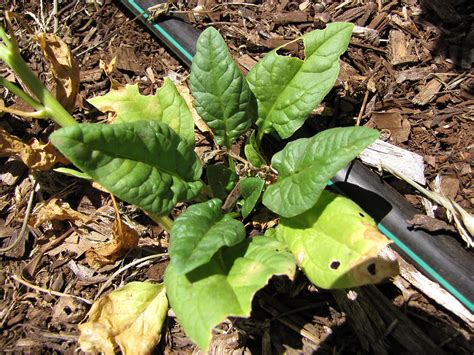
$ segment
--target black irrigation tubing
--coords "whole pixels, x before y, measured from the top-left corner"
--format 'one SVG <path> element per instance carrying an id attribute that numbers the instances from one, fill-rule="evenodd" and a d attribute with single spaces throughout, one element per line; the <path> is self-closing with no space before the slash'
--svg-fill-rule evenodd
<path id="1" fill-rule="evenodd" d="M 383 182 L 380 177 L 356 160 L 348 167 L 340 171 L 332 180 L 331 187 L 348 196 L 357 203 L 377 221 L 379 229 L 394 242 L 398 251 L 410 258 L 421 271 L 441 285 L 462 303 L 473 313 L 474 288 L 473 257 L 451 235 L 432 235 L 420 230 L 413 230 L 406 222 L 419 212 L 399 193 L 388 184 Z M 126 7 L 146 25 L 151 32 L 163 42 L 177 56 L 190 67 L 195 50 L 195 46 L 199 33 L 193 26 L 178 16 L 167 15 L 161 16 L 154 22 L 150 18 L 149 8 L 167 1 L 145 0 L 119 0 Z"/>

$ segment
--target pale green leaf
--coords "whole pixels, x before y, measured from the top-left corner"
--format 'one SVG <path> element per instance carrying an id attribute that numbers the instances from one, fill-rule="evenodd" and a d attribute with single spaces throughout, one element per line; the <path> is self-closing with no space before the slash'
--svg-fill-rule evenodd
<path id="1" fill-rule="evenodd" d="M 279 55 L 276 49 L 269 53 L 250 70 L 247 78 L 251 89 L 257 98 L 258 106 L 258 117 L 257 124 L 260 130 L 268 134 L 272 128 L 276 130 L 281 138 L 288 138 L 301 126 L 312 111 L 319 104 L 332 88 L 338 76 L 339 70 L 339 56 L 345 52 L 351 37 L 353 25 L 349 23 L 331 23 L 323 30 L 316 30 L 302 36 L 305 48 L 305 57 L 304 61 L 297 58 Z"/>
<path id="2" fill-rule="evenodd" d="M 75 165 L 109 191 L 124 200 L 157 215 L 168 214 L 177 202 L 190 200 L 200 192 L 202 185 L 200 179 L 202 168 L 192 146 L 184 141 L 166 124 L 156 121 L 134 121 L 120 124 L 80 124 L 60 129 L 53 133 L 50 138 L 54 145 Z"/>
<path id="3" fill-rule="evenodd" d="M 180 137 L 190 144 L 194 144 L 194 122 L 190 111 L 185 101 L 178 92 L 173 82 L 168 78 L 166 78 L 162 87 L 158 89 L 155 95 L 150 95 L 146 96 L 139 93 L 138 84 L 127 85 L 116 90 L 112 90 L 107 94 L 89 99 L 89 102 L 103 112 L 112 112 L 116 114 L 116 118 L 114 123 L 122 123 L 140 120 L 154 120 L 168 124 Z"/>
<path id="4" fill-rule="evenodd" d="M 165 279 L 169 300 L 179 322 L 187 334 L 203 351 L 207 351 L 210 343 L 212 328 L 230 316 L 245 317 L 250 316 L 252 299 L 257 291 L 266 285 L 272 275 L 286 275 L 291 278 L 295 275 L 295 264 L 293 256 L 285 251 L 282 243 L 273 239 L 261 237 L 256 237 L 244 241 L 230 248 L 223 248 L 206 264 L 186 275 L 179 274 L 171 264 L 166 270 Z"/>
<path id="5" fill-rule="evenodd" d="M 86 180 L 92 180 L 92 178 L 87 174 L 83 172 L 77 170 L 64 167 L 61 167 L 53 169 L 55 171 L 69 176 L 78 178 Z"/>
<path id="6" fill-rule="evenodd" d="M 240 180 L 240 191 L 243 198 L 243 202 L 241 212 L 243 217 L 245 218 L 251 213 L 258 201 L 263 190 L 265 181 L 256 177 L 248 177 Z"/>
<path id="7" fill-rule="evenodd" d="M 210 27 L 201 33 L 196 45 L 196 54 L 193 59 L 190 78 L 190 87 L 194 98 L 197 112 L 213 131 L 218 144 L 230 147 L 233 141 L 246 131 L 250 126 L 256 115 L 256 101 L 243 75 L 232 59 L 223 38 L 216 29 Z"/>
<path id="8" fill-rule="evenodd" d="M 78 325 L 81 333 L 78 341 L 83 351 L 89 353 L 115 354 L 118 346 L 123 354 L 150 354 L 160 341 L 162 327 L 168 311 L 168 302 L 165 289 L 163 284 L 155 284 L 148 282 L 132 282 L 103 297 L 94 303 L 88 314 L 88 322 Z"/>
<path id="9" fill-rule="evenodd" d="M 267 235 L 286 243 L 296 259 L 298 265 L 304 272 L 310 281 L 320 288 L 347 288 L 369 284 L 377 283 L 398 273 L 398 263 L 380 253 L 390 242 L 385 236 L 378 231 L 375 222 L 356 204 L 345 197 L 324 191 L 315 206 L 306 212 L 296 217 L 290 218 L 281 218 L 279 225 Z"/>
<path id="10" fill-rule="evenodd" d="M 245 238 L 246 232 L 242 223 L 223 213 L 221 209 L 222 203 L 219 199 L 214 199 L 191 206 L 177 218 L 173 224 L 170 240 L 169 251 L 171 262 L 176 272 L 180 274 L 185 274 L 208 262 L 219 249 L 224 246 L 232 246 L 240 242 Z"/>
<path id="11" fill-rule="evenodd" d="M 335 128 L 326 130 L 310 138 L 303 138 L 289 143 L 284 149 L 273 156 L 272 161 L 272 167 L 277 170 L 279 175 L 276 183 L 269 185 L 263 196 L 263 204 L 274 212 L 284 217 L 293 217 L 310 209 L 317 201 L 322 191 L 332 177 L 352 160 L 364 149 L 378 138 L 379 134 L 376 130 L 362 127 L 348 127 L 346 128 Z"/>
<path id="12" fill-rule="evenodd" d="M 247 159 L 253 166 L 257 168 L 261 168 L 262 166 L 267 165 L 267 163 L 262 155 L 259 150 L 255 137 L 255 131 L 253 131 L 249 137 L 244 147 L 245 155 Z"/>

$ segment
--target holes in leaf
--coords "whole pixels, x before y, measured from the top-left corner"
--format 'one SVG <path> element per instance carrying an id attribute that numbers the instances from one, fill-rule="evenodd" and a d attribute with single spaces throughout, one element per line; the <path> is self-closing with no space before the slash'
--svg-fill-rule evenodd
<path id="1" fill-rule="evenodd" d="M 331 261 L 331 262 L 329 266 L 332 270 L 337 270 L 340 266 L 341 265 L 340 261 L 336 260 L 335 260 Z"/>
<path id="2" fill-rule="evenodd" d="M 361 212 L 359 212 L 359 216 L 363 218 L 366 217 L 364 216 L 366 215 Z"/>
<path id="3" fill-rule="evenodd" d="M 375 263 L 372 263 L 367 266 L 367 271 L 373 276 L 377 275 L 376 274 L 376 267 Z"/>

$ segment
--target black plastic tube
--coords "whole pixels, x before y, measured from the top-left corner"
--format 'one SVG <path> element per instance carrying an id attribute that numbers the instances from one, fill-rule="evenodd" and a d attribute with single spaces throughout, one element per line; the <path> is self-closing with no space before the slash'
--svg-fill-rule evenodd
<path id="1" fill-rule="evenodd" d="M 395 243 L 397 249 L 404 255 L 412 260 L 417 267 L 426 275 L 437 282 L 460 301 L 472 312 L 474 311 L 474 272 L 472 267 L 474 259 L 472 255 L 461 246 L 451 235 L 432 235 L 420 230 L 413 230 L 407 222 L 412 217 L 419 212 L 399 193 L 360 162 L 356 161 L 347 168 L 340 171 L 332 180 L 331 187 L 348 196 L 357 203 L 378 222 L 379 229 Z M 189 66 L 195 53 L 195 46 L 199 32 L 181 18 L 170 16 L 161 17 L 155 22 L 150 21 L 148 9 L 155 5 L 167 1 L 139 0 L 120 0 L 132 13 L 141 18 L 144 24 L 180 58 Z"/>

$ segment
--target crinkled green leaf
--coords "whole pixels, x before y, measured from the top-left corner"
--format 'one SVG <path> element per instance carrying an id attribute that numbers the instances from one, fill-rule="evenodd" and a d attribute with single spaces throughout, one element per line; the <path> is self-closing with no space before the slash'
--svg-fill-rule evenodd
<path id="1" fill-rule="evenodd" d="M 112 90 L 107 94 L 89 99 L 89 102 L 103 112 L 113 112 L 117 115 L 114 123 L 122 123 L 140 120 L 156 120 L 167 124 L 184 140 L 190 144 L 194 144 L 194 122 L 190 111 L 185 101 L 178 92 L 173 82 L 168 78 L 166 78 L 162 87 L 158 89 L 155 95 L 150 95 L 146 96 L 139 93 L 138 84 L 127 85 L 116 90 Z"/>
<path id="2" fill-rule="evenodd" d="M 219 249 L 224 246 L 232 246 L 244 240 L 246 233 L 245 229 L 242 223 L 223 213 L 221 209 L 222 201 L 218 199 L 214 199 L 191 206 L 174 221 L 171 233 L 169 249 L 171 263 L 174 267 L 176 272 L 180 274 L 185 274 L 208 262 Z"/>
<path id="3" fill-rule="evenodd" d="M 322 191 L 332 177 L 352 160 L 366 147 L 372 143 L 378 138 L 379 134 L 376 130 L 362 127 L 349 127 L 345 128 L 335 128 L 326 130 L 310 138 L 303 138 L 289 143 L 284 149 L 273 156 L 272 161 L 272 167 L 277 170 L 279 175 L 276 183 L 269 185 L 263 196 L 263 204 L 276 213 L 284 217 L 294 217 L 310 209 L 317 201 Z"/>
<path id="4" fill-rule="evenodd" d="M 190 86 L 195 102 L 195 106 L 198 113 L 213 131 L 218 144 L 230 147 L 233 141 L 246 131 L 250 126 L 256 115 L 256 101 L 248 86 L 247 82 L 237 66 L 233 61 L 227 48 L 225 41 L 216 29 L 210 27 L 201 33 L 196 45 L 196 54 L 193 59 L 190 78 Z"/>
<path id="5" fill-rule="evenodd" d="M 253 166 L 259 168 L 267 164 L 264 158 L 259 151 L 258 145 L 257 145 L 255 137 L 255 131 L 253 131 L 248 139 L 244 148 L 246 158 Z"/>
<path id="6" fill-rule="evenodd" d="M 258 201 L 262 192 L 265 183 L 262 179 L 255 177 L 248 177 L 240 180 L 240 190 L 241 194 L 244 198 L 241 211 L 243 217 L 245 218 L 251 213 Z"/>
<path id="7" fill-rule="evenodd" d="M 195 197 L 199 193 L 202 186 L 200 179 L 202 168 L 201 164 L 193 150 L 193 146 L 182 140 L 167 124 L 156 121 L 135 121 L 121 124 L 80 124 L 60 129 L 51 135 L 51 141 L 71 162 L 109 191 L 124 200 L 157 215 L 168 214 L 178 201 L 186 201 Z"/>
<path id="8" fill-rule="evenodd" d="M 119 346 L 122 354 L 150 354 L 160 341 L 162 327 L 168 311 L 168 304 L 164 284 L 155 284 L 148 282 L 132 282 L 101 298 L 94 303 L 88 314 L 88 322 L 78 325 L 81 332 L 79 342 L 83 351 L 89 353 L 116 354 Z"/>
<path id="9" fill-rule="evenodd" d="M 258 290 L 265 286 L 272 275 L 286 275 L 291 278 L 295 275 L 295 264 L 293 256 L 284 250 L 284 245 L 277 240 L 261 237 L 255 237 L 244 241 L 230 248 L 223 248 L 206 264 L 185 275 L 179 274 L 173 264 L 168 267 L 165 274 L 165 282 L 169 300 L 179 322 L 183 327 L 186 333 L 203 351 L 207 351 L 209 346 L 212 328 L 230 316 L 246 317 L 250 316 L 252 298 Z"/>
<path id="10" fill-rule="evenodd" d="M 351 37 L 353 24 L 343 22 L 328 24 L 324 30 L 316 30 L 302 36 L 305 48 L 305 61 L 298 58 L 278 55 L 277 48 L 269 53 L 250 70 L 247 79 L 258 103 L 258 117 L 257 124 L 260 130 L 267 134 L 273 127 L 282 138 L 288 138 L 301 126 L 312 111 L 323 99 L 329 92 L 337 79 L 339 71 L 339 56 L 346 50 Z"/>
<path id="11" fill-rule="evenodd" d="M 237 174 L 225 166 L 223 165 L 211 165 L 207 167 L 206 175 L 207 173 L 208 184 L 211 189 L 213 196 L 224 200 L 234 187 L 238 179 Z"/>
<path id="12" fill-rule="evenodd" d="M 305 273 L 309 280 L 319 287 L 326 288 L 347 288 L 379 282 L 398 273 L 398 263 L 380 253 L 391 242 L 378 231 L 375 222 L 354 202 L 342 196 L 324 190 L 316 205 L 305 213 L 293 218 L 281 218 L 278 226 L 268 232 L 267 236 L 273 237 L 286 243 L 296 259 L 298 265 Z"/>

